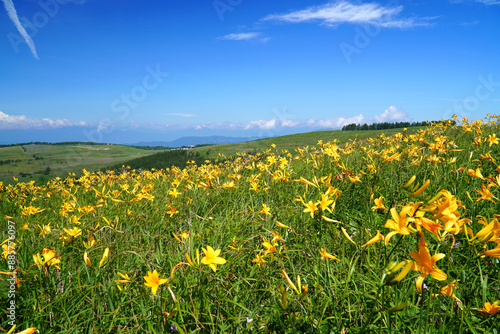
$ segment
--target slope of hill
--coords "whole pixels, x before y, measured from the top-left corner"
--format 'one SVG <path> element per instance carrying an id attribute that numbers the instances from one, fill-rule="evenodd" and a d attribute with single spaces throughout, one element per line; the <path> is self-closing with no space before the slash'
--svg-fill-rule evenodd
<path id="1" fill-rule="evenodd" d="M 401 129 L 392 129 L 388 130 L 354 131 L 320 131 L 288 135 L 245 142 L 232 144 L 226 144 L 197 147 L 187 151 L 179 150 L 173 150 L 156 153 L 145 157 L 137 157 L 124 163 L 134 169 L 149 169 L 153 168 L 158 169 L 169 168 L 173 166 L 184 168 L 188 160 L 194 161 L 198 165 L 203 163 L 207 160 L 213 160 L 217 158 L 221 160 L 232 157 L 237 153 L 248 153 L 253 154 L 270 148 L 274 143 L 276 150 L 288 149 L 292 152 L 295 148 L 316 145 L 320 139 L 325 143 L 336 140 L 338 144 L 342 144 L 356 138 L 360 140 L 376 137 L 383 134 L 388 136 L 403 130 Z M 119 164 L 109 165 L 108 169 L 118 169 L 122 166 Z M 413 129 L 407 132 L 414 131 Z"/>
<path id="2" fill-rule="evenodd" d="M 153 147 L 157 146 L 170 147 L 176 148 L 186 146 L 194 145 L 228 144 L 245 142 L 260 139 L 257 137 L 238 137 L 216 136 L 191 136 L 187 137 L 182 137 L 173 141 L 163 141 L 141 142 L 129 145 L 138 146 L 149 146 Z"/>
<path id="3" fill-rule="evenodd" d="M 82 169 L 95 170 L 114 164 L 124 162 L 134 158 L 153 154 L 157 151 L 143 149 L 121 145 L 96 144 L 80 143 L 75 143 L 71 144 L 24 144 L 16 146 L 0 147 L 0 181 L 7 183 L 12 182 L 14 176 L 22 181 L 43 181 L 57 176 L 64 177 L 71 173 L 81 173 Z"/>

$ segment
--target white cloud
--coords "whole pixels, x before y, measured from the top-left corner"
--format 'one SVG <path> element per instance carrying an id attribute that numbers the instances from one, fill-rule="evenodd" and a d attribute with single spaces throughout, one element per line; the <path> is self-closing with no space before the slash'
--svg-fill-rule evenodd
<path id="1" fill-rule="evenodd" d="M 340 117 L 337 121 L 336 126 L 339 127 L 339 128 L 344 126 L 345 125 L 354 123 L 359 124 L 365 121 L 365 117 L 361 114 L 347 118 Z"/>
<path id="2" fill-rule="evenodd" d="M 280 120 L 281 124 L 282 127 L 286 127 L 290 128 L 298 126 L 301 123 L 298 121 L 288 120 L 284 119 L 286 120 Z"/>
<path id="3" fill-rule="evenodd" d="M 277 121 L 276 119 L 272 119 L 270 120 L 264 120 L 252 121 L 248 124 L 246 125 L 244 129 L 246 130 L 251 129 L 256 127 L 262 130 L 271 130 L 276 128 L 277 126 Z"/>
<path id="4" fill-rule="evenodd" d="M 196 115 L 195 114 L 181 113 L 168 113 L 166 114 L 171 116 L 188 117 L 196 117 Z"/>
<path id="5" fill-rule="evenodd" d="M 399 19 L 395 18 L 403 11 L 403 6 L 391 7 L 385 7 L 375 3 L 354 3 L 347 1 L 336 1 L 322 5 L 309 7 L 305 9 L 291 12 L 287 14 L 275 14 L 264 17 L 262 21 L 278 21 L 292 23 L 318 22 L 323 25 L 334 26 L 344 23 L 359 24 L 369 24 L 391 28 L 406 28 L 416 26 L 428 25 L 427 21 L 435 18 L 427 18 L 419 19 L 413 18 Z"/>
<path id="6" fill-rule="evenodd" d="M 20 22 L 16 10 L 12 1 L 13 0 L 2 0 L 9 17 L 12 21 L 16 27 L 18 31 L 24 39 L 29 47 L 35 59 L 39 59 L 36 50 L 35 46 L 33 41 L 24 28 Z"/>
<path id="7" fill-rule="evenodd" d="M 381 122 L 393 122 L 408 121 L 409 117 L 405 112 L 398 110 L 398 108 L 394 106 L 390 106 L 389 108 L 384 111 L 381 115 L 375 116 L 375 121 L 380 123 Z"/>
<path id="8" fill-rule="evenodd" d="M 259 32 L 249 32 L 247 33 L 233 33 L 217 38 L 220 40 L 231 40 L 235 41 L 252 40 L 257 40 L 261 42 L 266 42 L 270 39 L 261 37 L 261 33 Z"/>
<path id="9" fill-rule="evenodd" d="M 73 123 L 66 119 L 62 119 L 54 120 L 48 118 L 38 119 L 33 119 L 29 118 L 24 115 L 9 115 L 4 113 L 0 111 L 0 129 L 6 130 L 19 129 L 40 129 L 57 128 L 73 126 L 88 126 L 89 124 L 85 122 L 81 122 Z"/>

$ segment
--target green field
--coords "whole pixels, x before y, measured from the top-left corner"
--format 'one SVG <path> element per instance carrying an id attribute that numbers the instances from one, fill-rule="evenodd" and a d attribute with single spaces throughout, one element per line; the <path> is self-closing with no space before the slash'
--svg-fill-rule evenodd
<path id="1" fill-rule="evenodd" d="M 45 183 L 19 182 L 0 186 L 0 296 L 0 331 L 11 333 L 71 334 L 76 333 L 291 333 L 499 333 L 500 299 L 500 164 L 500 117 L 492 116 L 484 121 L 438 124 L 413 132 L 331 132 L 311 133 L 222 147 L 230 155 L 235 150 L 256 150 L 260 152 L 172 168 L 159 169 L 133 168 L 83 173 L 78 177 L 54 178 Z M 91 159 L 104 159 L 106 146 L 79 148 Z M 164 162 L 175 156 L 193 158 L 186 151 L 175 150 Z M 36 159 L 39 153 L 16 147 L 21 153 Z M 15 161 L 19 154 L 13 147 L 4 154 Z M 218 155 L 215 147 L 209 147 L 201 157 Z M 374 136 L 373 140 L 362 140 L 361 135 Z"/>
<path id="2" fill-rule="evenodd" d="M 159 152 L 122 145 L 94 144 L 83 144 L 67 145 L 34 144 L 4 147 L 0 148 L 0 159 L 3 163 L 0 166 L 0 181 L 7 183 L 13 182 L 13 176 L 22 181 L 43 181 L 55 177 L 66 177 L 70 173 L 81 174 L 82 169 L 94 171 L 101 169 L 114 164 L 122 163 L 134 158 L 150 155 Z"/>
<path id="3" fill-rule="evenodd" d="M 0 147 L 0 181 L 6 183 L 14 182 L 13 176 L 24 183 L 33 180 L 37 182 L 43 182 L 55 177 L 67 177 L 71 172 L 81 176 L 81 170 L 95 171 L 123 164 L 127 165 L 128 161 L 138 159 L 169 150 L 148 150 L 124 145 L 79 143 L 81 144 L 33 144 L 4 147 Z M 336 140 L 339 145 L 354 139 L 363 140 L 369 138 L 375 138 L 383 134 L 389 137 L 403 129 L 387 129 L 385 130 L 355 131 L 320 131 L 281 136 L 234 144 L 213 145 L 198 147 L 191 150 L 194 154 L 198 153 L 202 157 L 208 159 L 215 159 L 219 154 L 226 158 L 234 157 L 236 153 L 257 153 L 270 148 L 273 143 L 277 150 L 287 149 L 292 151 L 298 147 L 303 147 L 316 145 L 319 139 L 327 142 Z M 169 159 L 166 165 L 160 160 L 158 168 L 172 167 Z M 422 128 L 412 128 L 406 132 L 410 133 Z M 138 160 L 134 165 L 140 165 L 142 160 Z M 180 165 L 184 165 L 184 161 L 180 161 Z"/>

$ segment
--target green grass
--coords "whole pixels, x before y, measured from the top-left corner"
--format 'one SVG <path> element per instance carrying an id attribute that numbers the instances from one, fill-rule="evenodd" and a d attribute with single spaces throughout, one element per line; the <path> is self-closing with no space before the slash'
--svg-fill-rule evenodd
<path id="1" fill-rule="evenodd" d="M 21 161 L 0 165 L 0 181 L 7 183 L 13 182 L 13 177 L 17 178 L 21 181 L 46 181 L 54 177 L 66 177 L 70 173 L 76 173 L 81 174 L 82 169 L 87 169 L 91 171 L 96 171 L 111 165 L 123 163 L 134 158 L 150 155 L 158 151 L 145 150 L 133 147 L 122 145 L 95 144 L 91 145 L 61 145 L 39 144 L 29 144 L 31 145 L 13 146 L 0 148 L 0 160 L 19 160 Z M 49 167 L 50 173 L 46 174 L 42 173 Z M 23 177 L 21 173 L 30 174 Z"/>
<path id="2" fill-rule="evenodd" d="M 283 148 L 289 140 L 273 138 L 277 148 L 264 147 L 256 154 L 217 162 L 151 171 L 130 170 L 87 173 L 79 177 L 52 180 L 45 184 L 18 183 L 0 188 L 0 227 L 2 242 L 14 231 L 15 251 L 9 268 L 7 242 L 0 260 L 0 308 L 1 330 L 11 329 L 7 316 L 9 282 L 5 273 L 17 268 L 20 287 L 16 287 L 16 331 L 35 327 L 42 333 L 173 333 L 174 325 L 180 333 L 498 333 L 498 316 L 479 311 L 485 304 L 500 300 L 500 260 L 483 252 L 494 249 L 500 241 L 500 227 L 494 224 L 498 214 L 500 145 L 487 142 L 500 130 L 496 124 L 459 127 L 437 126 L 412 135 L 396 134 L 371 141 L 358 141 L 339 146 L 304 133 L 305 147 Z M 390 265 L 415 260 L 415 252 L 425 249 L 431 254 L 445 254 L 432 266 L 404 273 Z M 379 230 L 386 237 L 395 229 L 386 227 L 389 219 L 419 203 L 418 209 L 401 215 L 410 221 L 386 244 L 382 241 L 363 247 Z M 166 280 L 154 295 L 143 278 L 155 270 Z M 421 215 L 440 227 L 436 234 L 416 223 Z M 210 269 L 209 246 L 220 251 L 216 272 Z M 417 277 L 427 270 L 435 275 L 426 275 L 421 293 L 417 291 Z M 452 291 L 456 298 L 441 293 L 441 288 L 453 283 L 459 287 Z M 491 200 L 481 199 L 484 185 L 496 197 Z M 375 199 L 381 197 L 386 209 L 373 209 Z M 44 263 L 35 264 L 34 256 L 45 251 Z M 339 259 L 322 258 L 321 248 Z M 491 230 L 482 236 L 483 222 L 490 223 Z M 414 174 L 416 179 L 410 187 L 402 187 Z M 485 178 L 474 177 L 472 171 L 478 168 Z M 430 185 L 421 192 L 417 191 L 427 179 Z M 447 275 L 437 276 L 437 267 Z M 56 258 L 48 258 L 49 252 L 55 252 Z M 108 248 L 110 257 L 102 257 Z M 424 249 L 422 235 L 428 244 Z M 326 207 L 319 209 L 322 200 Z"/>

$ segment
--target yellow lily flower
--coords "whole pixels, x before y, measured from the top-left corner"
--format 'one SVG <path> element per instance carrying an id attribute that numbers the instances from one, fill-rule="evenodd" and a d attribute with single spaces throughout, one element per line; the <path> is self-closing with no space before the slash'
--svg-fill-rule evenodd
<path id="1" fill-rule="evenodd" d="M 500 311 L 500 304 L 499 306 L 500 301 L 498 300 L 492 304 L 488 302 L 485 303 L 483 308 L 479 309 L 477 309 L 478 311 L 483 312 L 488 314 L 493 315 Z"/>
<path id="2" fill-rule="evenodd" d="M 86 265 L 90 268 L 92 268 L 92 266 L 90 258 L 89 258 L 86 250 L 84 253 L 84 261 Z"/>
<path id="3" fill-rule="evenodd" d="M 392 219 L 388 219 L 384 227 L 395 230 L 386 235 L 385 240 L 385 245 L 389 244 L 389 241 L 395 234 L 408 235 L 412 232 L 408 227 L 409 223 L 415 220 L 413 217 L 407 217 L 413 209 L 411 206 L 406 206 L 402 208 L 402 210 L 398 215 L 396 208 L 391 208 L 390 212 L 391 212 Z"/>
<path id="4" fill-rule="evenodd" d="M 416 286 L 419 293 L 423 292 L 422 291 L 422 285 L 424 280 L 426 276 L 430 274 L 434 278 L 441 281 L 446 279 L 448 277 L 446 273 L 439 269 L 435 264 L 437 261 L 445 257 L 446 255 L 442 253 L 436 254 L 431 257 L 429 252 L 425 245 L 425 241 L 422 234 L 421 236 L 421 241 L 418 246 L 419 246 L 419 252 L 414 251 L 410 252 L 410 256 L 416 261 L 412 270 L 419 271 L 422 273 L 416 280 Z"/>
<path id="5" fill-rule="evenodd" d="M 145 286 L 150 287 L 153 295 L 156 295 L 158 287 L 163 284 L 164 284 L 169 280 L 165 279 L 160 279 L 157 271 L 155 270 L 152 272 L 148 271 L 148 275 L 143 277 L 145 278 L 146 283 L 144 283 Z"/>
<path id="6" fill-rule="evenodd" d="M 387 209 L 382 202 L 384 198 L 385 197 L 380 197 L 376 199 L 374 199 L 375 206 L 372 207 L 371 210 L 374 211 L 378 209 Z"/>
<path id="7" fill-rule="evenodd" d="M 321 248 L 320 251 L 319 251 L 322 258 L 323 259 L 331 259 L 339 261 L 341 260 L 339 259 L 326 251 L 324 248 Z"/>
<path id="8" fill-rule="evenodd" d="M 204 264 L 209 265 L 211 269 L 215 272 L 216 272 L 217 268 L 215 267 L 219 264 L 225 264 L 226 262 L 225 258 L 219 257 L 219 255 L 221 251 L 220 249 L 214 250 L 211 246 L 207 246 L 206 249 L 202 248 L 203 251 L 205 256 L 201 259 L 201 263 Z"/>
<path id="9" fill-rule="evenodd" d="M 99 268 L 102 267 L 102 266 L 107 259 L 109 255 L 109 248 L 107 247 L 104 252 L 101 260 L 99 266 Z"/>
<path id="10" fill-rule="evenodd" d="M 354 244 L 356 244 L 352 239 L 347 233 L 346 229 L 343 227 L 341 227 L 342 232 L 347 239 Z"/>
<path id="11" fill-rule="evenodd" d="M 260 268 L 260 264 L 268 262 L 263 259 L 262 254 L 260 251 L 252 261 L 253 262 L 255 262 Z"/>
<path id="12" fill-rule="evenodd" d="M 382 235 L 381 234 L 379 230 L 378 229 L 376 235 L 367 242 L 361 246 L 364 247 L 373 244 L 381 240 L 384 240 L 384 236 Z"/>

